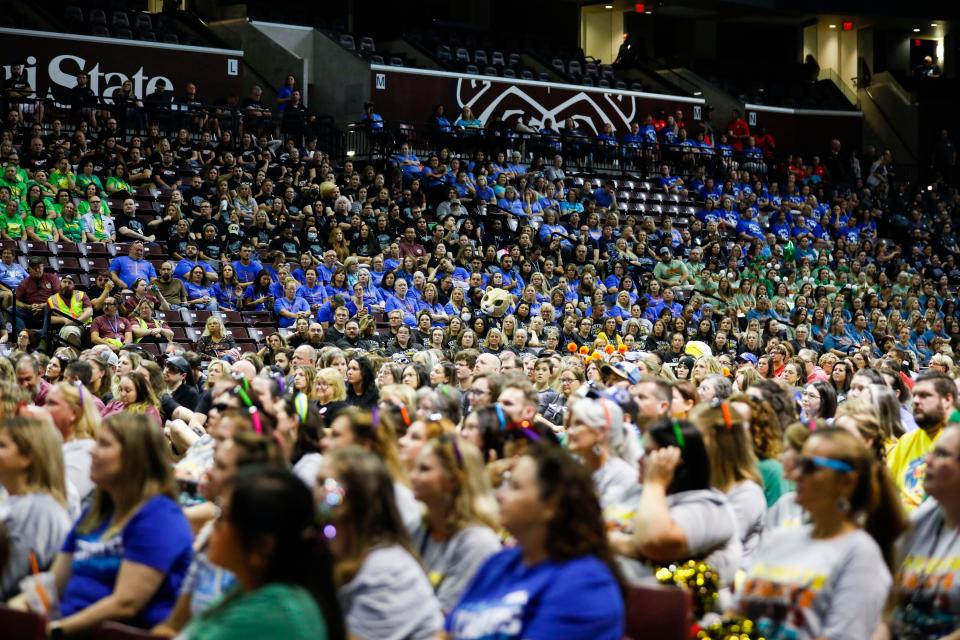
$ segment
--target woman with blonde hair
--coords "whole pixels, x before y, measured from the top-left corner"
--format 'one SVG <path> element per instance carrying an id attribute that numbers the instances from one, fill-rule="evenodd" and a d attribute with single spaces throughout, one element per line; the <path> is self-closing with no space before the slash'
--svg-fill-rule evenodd
<path id="1" fill-rule="evenodd" d="M 723 375 L 723 368 L 718 359 L 712 356 L 708 356 L 704 355 L 697 358 L 691 370 L 691 382 L 698 387 L 708 375 L 715 374 Z"/>
<path id="2" fill-rule="evenodd" d="M 208 365 L 206 373 L 205 387 L 209 390 L 219 381 L 229 378 L 232 373 L 232 364 L 224 360 L 218 359 L 214 359 Z"/>
<path id="3" fill-rule="evenodd" d="M 744 392 L 751 387 L 755 386 L 761 382 L 763 378 L 754 366 L 742 366 L 736 371 L 734 382 L 734 390 L 740 392 Z"/>
<path id="4" fill-rule="evenodd" d="M 672 382 L 677 381 L 671 367 L 664 367 L 658 356 L 651 353 L 640 353 L 636 363 L 641 372 L 656 377 Z"/>
<path id="5" fill-rule="evenodd" d="M 69 637 L 89 634 L 106 620 L 121 620 L 140 627 L 150 628 L 164 620 L 172 608 L 192 558 L 192 535 L 190 526 L 176 501 L 179 492 L 173 476 L 169 445 L 160 430 L 146 416 L 126 413 L 112 416 L 103 421 L 94 450 L 90 477 L 97 486 L 90 506 L 67 537 L 51 568 L 58 597 L 61 617 L 47 625 L 51 637 Z"/>
<path id="6" fill-rule="evenodd" d="M 60 382 L 51 388 L 46 399 L 45 408 L 62 437 L 64 462 L 67 482 L 71 516 L 75 517 L 80 515 L 80 506 L 93 491 L 94 485 L 90 478 L 91 452 L 95 444 L 101 422 L 101 417 L 93 395 L 79 383 Z"/>
<path id="7" fill-rule="evenodd" d="M 323 439 L 324 453 L 357 445 L 374 453 L 382 460 L 393 479 L 398 508 L 409 533 L 413 531 L 419 526 L 421 512 L 409 486 L 409 479 L 399 454 L 396 433 L 389 422 L 374 419 L 371 413 L 356 407 L 347 407 L 333 419 L 328 435 Z"/>
<path id="8" fill-rule="evenodd" d="M 327 237 L 327 247 L 335 252 L 338 260 L 343 261 L 351 255 L 350 245 L 346 239 L 343 231 L 339 226 L 335 226 Z"/>
<path id="9" fill-rule="evenodd" d="M 417 419 L 412 422 L 404 434 L 397 440 L 399 456 L 407 474 L 413 470 L 422 447 L 429 441 L 438 437 L 445 433 L 453 433 L 457 426 L 449 419 L 438 414 L 433 414 L 423 419 Z"/>
<path id="10" fill-rule="evenodd" d="M 16 594 L 19 581 L 31 573 L 33 561 L 40 570 L 46 570 L 50 566 L 72 525 L 68 512 L 61 436 L 49 420 L 30 417 L 14 417 L 0 422 L 0 484 L 8 493 L 0 523 L 10 540 L 10 549 L 5 562 L 0 565 L 0 598 L 5 600 Z"/>
<path id="11" fill-rule="evenodd" d="M 148 379 L 141 373 L 134 371 L 120 376 L 118 395 L 120 405 L 115 411 L 136 414 L 145 414 L 153 420 L 158 427 L 163 427 L 163 422 L 160 411 L 160 402 L 154 390 L 150 385 Z"/>
<path id="12" fill-rule="evenodd" d="M 420 555 L 443 611 L 448 613 L 457 602 L 482 562 L 502 547 L 496 532 L 496 508 L 481 454 L 476 447 L 450 432 L 429 440 L 420 450 L 411 472 L 411 481 L 415 497 L 427 507 L 421 526 L 413 534 L 414 547 Z"/>
<path id="13" fill-rule="evenodd" d="M 239 351 L 232 335 L 227 331 L 222 319 L 215 315 L 207 318 L 201 338 L 197 342 L 196 351 L 205 359 L 217 359 L 229 355 L 235 357 L 239 356 Z"/>
<path id="14" fill-rule="evenodd" d="M 752 552 L 759 542 L 762 531 L 766 504 L 756 455 L 751 441 L 749 429 L 742 415 L 725 401 L 714 401 L 708 404 L 699 404 L 690 414 L 690 422 L 702 432 L 710 461 L 711 486 L 726 494 L 737 517 L 744 561 L 748 561 Z"/>
<path id="15" fill-rule="evenodd" d="M 498 329 L 493 327 L 488 330 L 486 337 L 483 342 L 483 346 L 481 349 L 481 353 L 490 353 L 496 355 L 505 347 L 505 341 L 504 334 Z"/>
<path id="16" fill-rule="evenodd" d="M 316 371 L 313 382 L 313 392 L 306 394 L 318 404 L 319 410 L 325 415 L 337 412 L 341 407 L 345 406 L 346 392 L 346 384 L 342 374 L 336 368 L 326 367 Z"/>
<path id="17" fill-rule="evenodd" d="M 883 416 L 890 416 L 890 403 L 892 399 L 894 414 L 899 421 L 898 405 L 892 391 L 879 385 L 872 385 L 865 391 L 838 406 L 833 425 L 845 430 L 862 439 L 867 448 L 881 461 L 885 463 L 887 453 L 895 446 L 897 441 L 892 432 L 889 419 L 885 420 Z M 890 393 L 886 400 L 881 398 L 880 388 Z M 869 389 L 873 387 L 878 387 L 872 394 Z"/>
<path id="18" fill-rule="evenodd" d="M 311 400 L 315 400 L 316 387 L 315 383 L 316 377 L 316 369 L 311 365 L 297 365 L 292 368 L 292 381 L 291 385 L 293 390 L 298 393 L 305 393 Z"/>

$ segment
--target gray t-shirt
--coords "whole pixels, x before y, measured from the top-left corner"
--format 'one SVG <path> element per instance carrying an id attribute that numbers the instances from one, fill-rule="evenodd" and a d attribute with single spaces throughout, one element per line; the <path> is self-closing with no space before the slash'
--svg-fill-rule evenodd
<path id="1" fill-rule="evenodd" d="M 443 611 L 448 613 L 458 601 L 463 592 L 481 564 L 491 555 L 501 549 L 501 543 L 496 533 L 486 526 L 474 525 L 466 527 L 447 540 L 438 541 L 431 537 L 428 531 L 422 525 L 413 535 L 414 547 L 418 550 Z"/>
<path id="2" fill-rule="evenodd" d="M 394 482 L 395 499 L 399 514 L 407 530 L 411 535 L 420 527 L 423 514 L 423 507 L 416 499 L 411 489 L 405 485 L 399 482 Z"/>
<path id="3" fill-rule="evenodd" d="M 736 515 L 726 495 L 719 491 L 713 489 L 682 492 L 667 497 L 671 516 L 684 532 L 686 537 L 690 558 L 702 558 L 718 572 L 724 585 L 732 585 L 742 558 L 742 549 Z"/>
<path id="4" fill-rule="evenodd" d="M 95 444 L 94 439 L 77 439 L 63 443 L 63 450 L 66 480 L 76 489 L 81 504 L 87 499 L 93 491 L 95 486 L 90 478 L 91 452 Z"/>
<path id="5" fill-rule="evenodd" d="M 0 507 L 0 519 L 6 528 L 10 541 L 10 555 L 6 565 L 0 572 L 0 599 L 5 600 L 19 593 L 18 582 L 31 573 L 30 553 L 34 554 L 41 570 L 47 569 L 60 549 L 72 525 L 66 508 L 47 493 L 31 493 L 23 495 L 8 496 Z"/>
<path id="6" fill-rule="evenodd" d="M 639 486 L 638 470 L 619 457 L 611 456 L 603 466 L 593 472 L 592 477 L 595 488 L 600 500 L 601 507 L 605 508 L 622 502 L 629 492 Z"/>
<path id="7" fill-rule="evenodd" d="M 895 588 L 895 608 L 891 617 L 890 625 L 895 637 L 943 637 L 960 628 L 960 530 L 947 528 L 940 505 L 933 498 L 928 498 L 911 516 L 912 527 L 901 539 L 898 549 L 898 563 L 899 571 Z"/>
<path id="8" fill-rule="evenodd" d="M 760 485 L 750 480 L 746 480 L 736 484 L 727 491 L 727 497 L 736 515 L 738 529 L 743 549 L 742 563 L 747 563 L 751 555 L 759 543 L 764 524 L 764 518 L 766 510 L 766 498 Z"/>
<path id="9" fill-rule="evenodd" d="M 725 588 L 732 585 L 741 562 L 742 550 L 735 514 L 725 493 L 711 489 L 682 492 L 666 496 L 671 517 L 684 532 L 688 547 L 688 557 L 675 560 L 702 559 L 717 571 Z M 635 583 L 647 583 L 654 581 L 651 563 L 632 560 L 618 556 L 618 564 L 626 580 Z"/>
<path id="10" fill-rule="evenodd" d="M 758 630 L 767 637 L 787 637 L 802 640 L 825 638 L 832 640 L 863 640 L 869 638 L 880 622 L 883 609 L 892 581 L 879 547 L 866 532 L 859 530 L 831 539 L 812 539 L 812 524 L 798 527 L 781 528 L 768 534 L 754 553 L 739 599 L 740 612 L 755 621 Z"/>
<path id="11" fill-rule="evenodd" d="M 422 567 L 410 553 L 400 546 L 395 545 L 373 549 L 367 555 L 359 571 L 351 581 L 338 589 L 338 596 L 349 634 L 361 640 L 410 640 L 433 639 L 443 628 L 443 618 L 439 602 Z"/>
<path id="12" fill-rule="evenodd" d="M 773 531 L 782 527 L 797 527 L 806 522 L 806 516 L 802 508 L 796 503 L 796 492 L 790 492 L 783 495 L 766 513 L 763 531 L 763 537 Z"/>
<path id="13" fill-rule="evenodd" d="M 308 453 L 301 457 L 293 467 L 292 472 L 313 490 L 316 486 L 317 476 L 324 457 L 319 453 Z"/>

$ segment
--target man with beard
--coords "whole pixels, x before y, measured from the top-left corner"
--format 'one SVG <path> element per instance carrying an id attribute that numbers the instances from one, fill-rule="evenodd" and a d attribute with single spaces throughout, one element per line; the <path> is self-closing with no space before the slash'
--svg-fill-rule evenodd
<path id="1" fill-rule="evenodd" d="M 171 309 L 176 310 L 185 306 L 187 301 L 187 296 L 184 285 L 182 280 L 173 277 L 174 267 L 172 262 L 167 261 L 161 264 L 159 271 L 159 275 L 155 283 L 161 295 L 170 305 Z"/>
<path id="2" fill-rule="evenodd" d="M 671 407 L 673 390 L 669 382 L 653 376 L 644 376 L 630 388 L 630 393 L 637 407 L 637 426 L 643 434 L 653 422 L 668 415 Z"/>
<path id="3" fill-rule="evenodd" d="M 919 428 L 902 436 L 887 457 L 887 463 L 899 491 L 902 503 L 906 510 L 913 511 L 925 498 L 923 487 L 924 474 L 926 466 L 926 456 L 933 450 L 936 439 L 947 423 L 948 417 L 955 408 L 957 396 L 957 388 L 955 382 L 948 376 L 938 373 L 926 373 L 917 378 L 913 391 L 914 408 L 913 415 Z"/>

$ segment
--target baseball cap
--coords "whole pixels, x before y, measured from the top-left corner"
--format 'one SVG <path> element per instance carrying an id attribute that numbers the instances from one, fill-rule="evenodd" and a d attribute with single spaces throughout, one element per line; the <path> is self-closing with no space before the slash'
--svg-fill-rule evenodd
<path id="1" fill-rule="evenodd" d="M 191 368 L 188 362 L 185 358 L 178 356 L 167 359 L 165 367 L 188 375 L 191 371 Z"/>
<path id="2" fill-rule="evenodd" d="M 619 362 L 612 365 L 608 364 L 604 364 L 601 368 L 601 374 L 605 376 L 611 373 L 633 384 L 637 384 L 643 375 L 637 366 L 631 363 L 625 362 Z"/>
<path id="3" fill-rule="evenodd" d="M 659 255 L 670 255 L 672 254 L 671 250 L 667 247 L 662 247 L 658 250 Z"/>
<path id="4" fill-rule="evenodd" d="M 102 350 L 97 354 L 97 358 L 102 362 L 110 366 L 115 367 L 119 364 L 119 359 L 116 353 L 110 351 Z"/>
<path id="5" fill-rule="evenodd" d="M 28 264 L 31 266 L 43 265 L 45 262 L 44 258 L 38 256 L 30 257 Z"/>
<path id="6" fill-rule="evenodd" d="M 60 278 L 61 282 L 66 280 L 70 280 L 71 282 L 75 282 L 75 276 L 71 274 L 67 273 L 69 274 L 63 274 Z"/>
<path id="7" fill-rule="evenodd" d="M 752 353 L 746 352 L 742 353 L 738 356 L 738 360 L 754 365 L 758 364 L 758 357 Z"/>

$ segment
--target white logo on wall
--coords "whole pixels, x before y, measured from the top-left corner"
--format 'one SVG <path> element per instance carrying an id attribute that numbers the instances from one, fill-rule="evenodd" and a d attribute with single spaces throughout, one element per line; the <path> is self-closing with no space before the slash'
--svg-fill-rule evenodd
<path id="1" fill-rule="evenodd" d="M 752 111 L 751 111 L 749 112 L 748 113 L 748 124 L 751 126 L 756 126 L 757 124 L 757 116 L 756 112 Z"/>
<path id="2" fill-rule="evenodd" d="M 612 121 L 616 130 L 627 128 L 638 116 L 637 97 L 614 94 L 578 92 L 556 106 L 550 107 L 540 104 L 536 99 L 524 92 L 522 86 L 501 84 L 494 90 L 492 81 L 461 78 L 457 82 L 457 102 L 459 108 L 470 106 L 476 117 L 485 122 L 495 113 L 500 113 L 499 107 L 502 102 L 511 96 L 517 96 L 528 105 L 524 110 L 516 109 L 503 110 L 502 117 L 506 119 L 523 111 L 531 116 L 533 125 L 540 126 L 547 119 L 552 120 L 555 127 L 561 125 L 568 112 L 577 121 L 588 126 L 597 134 L 599 124 Z M 497 92 L 502 91 L 487 103 L 485 94 Z M 595 115 L 583 115 L 584 106 Z M 581 113 L 574 115 L 572 110 L 578 107 Z M 613 109 L 604 108 L 603 100 Z M 602 95 L 603 101 L 595 100 Z"/>
<path id="3" fill-rule="evenodd" d="M 702 107 L 699 105 L 693 105 L 693 120 L 700 121 L 702 117 Z"/>
<path id="4" fill-rule="evenodd" d="M 101 62 L 96 62 L 90 69 L 86 59 L 74 55 L 64 54 L 51 59 L 46 70 L 50 85 L 45 98 L 50 99 L 54 98 L 53 91 L 54 87 L 60 87 L 64 89 L 70 89 L 77 85 L 76 75 L 83 70 L 89 74 L 89 85 L 94 94 L 107 99 L 128 80 L 132 81 L 134 94 L 140 98 L 154 92 L 158 81 L 163 80 L 169 88 L 173 86 L 172 80 L 164 76 L 149 77 L 142 66 L 132 75 L 101 69 Z M 33 56 L 27 56 L 24 70 L 32 87 L 38 87 L 37 76 L 37 59 Z M 4 67 L 4 75 L 9 74 L 9 67 Z"/>
<path id="5" fill-rule="evenodd" d="M 239 68 L 239 63 L 237 59 L 231 58 L 227 60 L 227 75 L 232 76 L 237 76 Z"/>
<path id="6" fill-rule="evenodd" d="M 378 90 L 386 90 L 386 79 L 384 73 L 377 73 L 375 77 L 375 88 Z"/>

